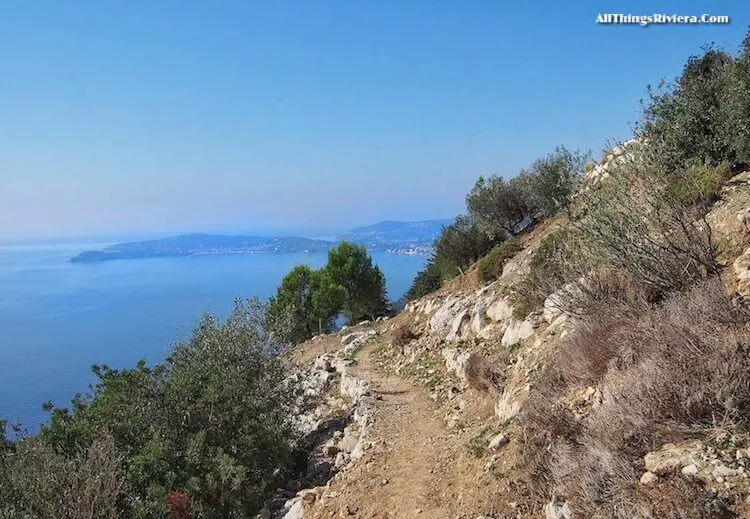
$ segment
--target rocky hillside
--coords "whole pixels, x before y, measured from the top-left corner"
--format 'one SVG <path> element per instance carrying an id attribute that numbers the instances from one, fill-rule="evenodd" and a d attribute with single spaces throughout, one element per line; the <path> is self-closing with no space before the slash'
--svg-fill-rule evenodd
<path id="1" fill-rule="evenodd" d="M 721 247 L 721 290 L 698 288 L 644 311 L 623 311 L 609 328 L 572 317 L 558 305 L 562 293 L 549 294 L 542 307 L 520 317 L 511 295 L 529 271 L 531 259 L 545 236 L 569 224 L 563 215 L 547 221 L 521 237 L 522 250 L 506 264 L 499 280 L 481 286 L 473 268 L 435 293 L 409 303 L 400 315 L 350 327 L 336 334 L 319 336 L 297 347 L 291 356 L 307 389 L 300 402 L 305 430 L 316 439 L 306 476 L 278 493 L 267 514 L 284 519 L 330 517 L 429 518 L 594 517 L 750 517 L 750 437 L 727 409 L 736 393 L 722 401 L 721 388 L 708 396 L 717 380 L 711 370 L 734 364 L 723 373 L 729 386 L 750 368 L 738 354 L 747 348 L 747 310 L 741 298 L 750 298 L 750 171 L 732 176 L 706 216 Z M 635 340 L 628 352 L 607 353 L 601 364 L 595 364 L 591 336 Z M 667 332 L 683 337 L 695 332 L 695 355 L 682 357 L 675 338 L 674 348 L 640 347 L 639 336 L 655 337 L 654 344 L 669 344 Z M 711 425 L 702 427 L 672 426 L 684 413 L 697 416 L 697 402 L 708 402 Z M 653 381 L 637 370 L 677 370 L 698 389 L 674 390 L 671 371 L 654 375 Z M 607 164 L 625 152 L 620 148 L 588 174 L 591 182 L 606 180 Z M 716 325 L 713 342 L 696 331 L 703 319 Z M 646 407 L 622 414 L 622 403 L 641 400 Z M 733 356 L 718 359 L 729 343 L 736 346 Z M 580 357 L 569 371 L 571 350 Z M 648 328 L 641 326 L 645 321 L 658 323 Z M 612 433 L 612 423 L 623 425 Z M 669 401 L 680 407 L 672 412 Z"/>

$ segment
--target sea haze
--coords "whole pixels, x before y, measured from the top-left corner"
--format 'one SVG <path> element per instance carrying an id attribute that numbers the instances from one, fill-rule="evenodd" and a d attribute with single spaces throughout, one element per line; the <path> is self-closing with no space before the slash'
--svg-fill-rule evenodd
<path id="1" fill-rule="evenodd" d="M 0 417 L 18 421 L 33 434 L 48 417 L 41 409 L 43 403 L 50 400 L 59 405 L 67 404 L 74 393 L 85 391 L 93 379 L 90 370 L 91 363 L 106 364 L 114 368 L 132 367 L 141 358 L 150 364 L 161 361 L 174 341 L 188 336 L 199 317 L 207 310 L 224 317 L 231 308 L 235 298 L 259 297 L 266 298 L 272 294 L 284 275 L 298 263 L 320 268 L 326 261 L 326 253 L 256 254 L 150 258 L 79 264 L 71 263 L 69 258 L 85 250 L 102 248 L 113 242 L 42 245 L 0 245 Z M 373 252 L 373 259 L 385 273 L 389 295 L 393 300 L 404 294 L 426 257 Z"/>

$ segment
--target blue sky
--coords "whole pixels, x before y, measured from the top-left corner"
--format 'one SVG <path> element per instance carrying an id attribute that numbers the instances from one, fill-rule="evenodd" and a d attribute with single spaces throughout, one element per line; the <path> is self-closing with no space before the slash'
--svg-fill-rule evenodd
<path id="1" fill-rule="evenodd" d="M 465 194 L 480 174 L 512 175 L 558 144 L 599 152 L 607 140 L 628 137 L 647 84 L 677 75 L 687 57 L 711 41 L 736 49 L 750 22 L 748 2 L 541 2 L 365 0 L 281 1 L 10 1 L 0 1 L 0 238 L 184 231 L 292 230 L 344 228 L 385 219 L 421 219 L 453 216 L 463 210 Z M 643 13 L 671 12 L 725 14 L 734 20 L 729 26 L 599 26 L 594 23 L 598 12 Z"/>

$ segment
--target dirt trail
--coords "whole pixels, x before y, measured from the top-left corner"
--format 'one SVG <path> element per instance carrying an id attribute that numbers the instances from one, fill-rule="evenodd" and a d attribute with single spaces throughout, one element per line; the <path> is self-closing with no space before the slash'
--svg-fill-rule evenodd
<path id="1" fill-rule="evenodd" d="M 360 351 L 352 372 L 358 377 L 369 381 L 375 398 L 375 409 L 369 437 L 375 444 L 362 458 L 337 475 L 331 483 L 327 495 L 305 511 L 305 518 L 353 517 L 370 518 L 405 518 L 416 517 L 441 518 L 474 518 L 482 514 L 492 515 L 491 501 L 495 495 L 497 480 L 483 471 L 483 462 L 470 454 L 456 435 L 447 429 L 441 417 L 442 411 L 429 397 L 425 389 L 397 376 L 385 374 L 375 367 L 372 358 L 373 344 Z"/>

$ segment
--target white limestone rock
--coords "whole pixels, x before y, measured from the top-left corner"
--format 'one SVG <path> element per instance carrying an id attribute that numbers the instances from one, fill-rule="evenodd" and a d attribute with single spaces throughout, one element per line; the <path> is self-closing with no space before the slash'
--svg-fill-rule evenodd
<path id="1" fill-rule="evenodd" d="M 533 323 L 529 318 L 522 321 L 515 318 L 512 318 L 502 338 L 501 343 L 504 346 L 508 347 L 532 336 L 534 332 L 534 327 Z"/>

